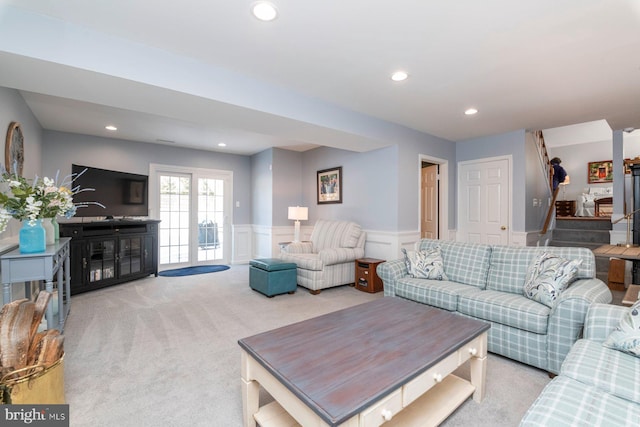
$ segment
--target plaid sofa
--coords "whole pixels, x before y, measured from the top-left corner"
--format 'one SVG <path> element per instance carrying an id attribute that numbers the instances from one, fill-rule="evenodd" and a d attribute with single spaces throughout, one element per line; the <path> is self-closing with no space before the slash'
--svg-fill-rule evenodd
<path id="1" fill-rule="evenodd" d="M 557 426 L 634 426 L 640 424 L 640 359 L 631 355 L 605 347 L 601 345 L 617 325 L 628 308 L 604 304 L 594 304 L 589 308 L 585 322 L 584 337 L 576 342 L 567 356 L 561 368 L 560 375 L 554 378 L 546 387 L 526 413 L 520 423 L 520 427 Z"/>
<path id="2" fill-rule="evenodd" d="M 557 374 L 572 345 L 581 335 L 587 310 L 592 303 L 610 303 L 613 296 L 606 285 L 595 277 L 595 257 L 589 249 L 570 247 L 516 247 L 424 239 L 415 243 L 415 251 L 440 247 L 447 281 L 413 278 L 408 275 L 404 258 L 379 264 L 377 274 L 383 280 L 385 296 L 402 297 L 491 323 L 491 327 L 488 333 L 488 350 L 492 352 Z M 560 296 L 553 309 L 524 296 L 523 288 L 528 267 L 533 259 L 544 251 L 549 252 L 567 259 L 582 259 L 578 272 L 578 278 Z"/>

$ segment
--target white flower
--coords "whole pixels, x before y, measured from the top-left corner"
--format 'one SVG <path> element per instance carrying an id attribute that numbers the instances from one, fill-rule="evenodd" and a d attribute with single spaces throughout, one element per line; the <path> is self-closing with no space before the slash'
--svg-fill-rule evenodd
<path id="1" fill-rule="evenodd" d="M 0 208 L 0 233 L 5 231 L 8 223 L 12 216 L 5 208 L 1 207 Z"/>

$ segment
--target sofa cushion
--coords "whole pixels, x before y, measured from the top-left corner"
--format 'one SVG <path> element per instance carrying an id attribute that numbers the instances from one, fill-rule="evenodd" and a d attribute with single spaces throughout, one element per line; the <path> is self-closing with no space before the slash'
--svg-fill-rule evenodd
<path id="1" fill-rule="evenodd" d="M 565 376 L 561 375 L 551 381 L 528 410 L 521 421 L 520 427 L 561 426 L 590 426 L 609 427 L 630 426 L 637 425 L 640 414 L 640 405 L 604 392 L 596 387 L 587 385 Z"/>
<path id="2" fill-rule="evenodd" d="M 469 316 L 513 327 L 522 330 L 540 334 L 546 334 L 547 330 L 548 319 L 551 309 L 548 307 L 531 300 L 522 295 L 488 290 L 468 295 L 460 294 L 458 301 L 458 311 Z"/>
<path id="3" fill-rule="evenodd" d="M 568 260 L 546 252 L 544 252 L 533 260 L 527 271 L 527 275 L 524 286 L 524 293 L 526 297 L 543 304 L 552 307 L 562 292 L 576 277 L 578 267 L 582 261 L 581 259 Z"/>
<path id="4" fill-rule="evenodd" d="M 343 232 L 341 243 L 341 247 L 349 248 L 353 248 L 357 246 L 361 233 L 362 235 L 362 230 L 360 225 L 352 222 L 348 222 L 347 226 Z"/>
<path id="5" fill-rule="evenodd" d="M 527 270 L 533 259 L 540 255 L 543 251 L 571 260 L 576 259 L 582 260 L 577 273 L 577 278 L 595 278 L 595 258 L 591 250 L 584 248 L 552 247 L 547 247 L 543 249 L 536 247 L 523 247 L 493 246 L 491 253 L 490 263 L 487 280 L 487 289 L 521 294 L 526 278 Z"/>
<path id="6" fill-rule="evenodd" d="M 415 251 L 432 249 L 440 245 L 442 255 L 445 273 L 450 281 L 478 287 L 482 289 L 486 287 L 487 274 L 491 252 L 491 246 L 484 244 L 477 244 L 439 240 L 429 239 L 423 239 L 416 243 Z"/>
<path id="7" fill-rule="evenodd" d="M 640 299 L 632 305 L 621 319 L 619 324 L 614 331 L 612 331 L 603 344 L 606 347 L 624 352 L 636 357 L 640 357 Z"/>
<path id="8" fill-rule="evenodd" d="M 402 250 L 409 275 L 415 278 L 421 278 L 437 280 L 449 280 L 445 273 L 440 248 L 438 247 L 433 249 L 422 251 L 408 251 L 402 247 Z"/>
<path id="9" fill-rule="evenodd" d="M 618 325 L 620 320 L 625 314 L 628 307 L 619 306 L 605 303 L 594 303 L 589 308 L 585 320 L 583 337 L 592 341 L 604 342 L 608 336 Z"/>
<path id="10" fill-rule="evenodd" d="M 605 347 L 599 342 L 582 339 L 574 343 L 561 368 L 561 374 L 586 384 L 592 385 L 604 391 L 640 404 L 640 363 L 636 357 Z"/>
<path id="11" fill-rule="evenodd" d="M 420 279 L 407 277 L 399 279 L 396 283 L 395 295 L 401 297 L 450 311 L 456 311 L 458 303 L 458 296 L 464 294 L 481 292 L 478 288 L 473 286 L 447 281 Z"/>
<path id="12" fill-rule="evenodd" d="M 350 247 L 355 247 L 362 232 L 361 228 L 358 224 L 348 221 L 318 220 L 315 224 L 310 238 L 313 243 L 313 251 L 317 252 L 325 248 Z"/>
<path id="13" fill-rule="evenodd" d="M 288 262 L 294 262 L 298 268 L 309 270 L 322 270 L 324 265 L 323 261 L 319 255 L 315 254 L 302 253 L 300 254 L 281 254 L 281 260 Z"/>

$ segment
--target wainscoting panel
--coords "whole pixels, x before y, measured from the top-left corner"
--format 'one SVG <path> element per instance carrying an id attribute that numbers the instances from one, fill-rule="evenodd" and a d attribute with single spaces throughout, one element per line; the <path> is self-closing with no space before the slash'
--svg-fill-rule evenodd
<path id="1" fill-rule="evenodd" d="M 232 225 L 233 243 L 231 264 L 245 264 L 249 262 L 252 257 L 252 225 Z"/>
<path id="2" fill-rule="evenodd" d="M 236 232 L 234 227 L 234 244 L 238 245 L 238 250 L 234 250 L 234 263 L 248 263 L 250 259 L 259 258 L 279 258 L 281 243 L 292 241 L 294 228 L 290 226 L 277 226 L 273 227 L 252 225 L 253 226 L 243 226 Z M 419 230 L 396 232 L 372 230 L 364 230 L 366 234 L 365 249 L 365 257 L 389 260 L 398 259 L 402 257 L 401 249 L 414 250 L 416 242 L 420 240 Z M 313 230 L 313 225 L 301 227 L 301 240 L 308 241 Z M 448 235 L 452 241 L 455 237 L 455 230 L 450 230 Z M 249 258 L 246 255 L 250 250 L 254 253 Z M 252 236 L 248 238 L 247 233 L 250 228 Z"/>
<path id="3" fill-rule="evenodd" d="M 383 259 L 388 261 L 400 258 L 402 255 L 401 249 L 413 250 L 416 241 L 420 240 L 420 234 L 418 231 L 404 232 L 389 232 L 370 230 L 365 230 L 367 234 L 365 246 L 365 256 L 373 258 Z"/>
<path id="4" fill-rule="evenodd" d="M 273 254 L 272 241 L 272 227 L 266 226 L 260 226 L 254 225 L 252 229 L 253 229 L 253 254 L 252 258 L 271 258 Z"/>

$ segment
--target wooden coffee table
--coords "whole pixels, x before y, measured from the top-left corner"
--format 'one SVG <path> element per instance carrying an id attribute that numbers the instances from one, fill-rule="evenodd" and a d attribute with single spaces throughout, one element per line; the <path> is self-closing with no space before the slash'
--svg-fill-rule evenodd
<path id="1" fill-rule="evenodd" d="M 242 390 L 244 423 L 245 427 L 263 426 L 342 426 L 365 427 L 382 425 L 413 426 L 437 425 L 470 396 L 477 402 L 482 401 L 485 392 L 487 331 L 491 325 L 418 303 L 394 297 L 386 297 L 239 340 L 242 351 Z M 451 374 L 458 366 L 470 361 L 471 382 Z M 259 391 L 261 385 L 276 401 L 259 408 Z"/>

